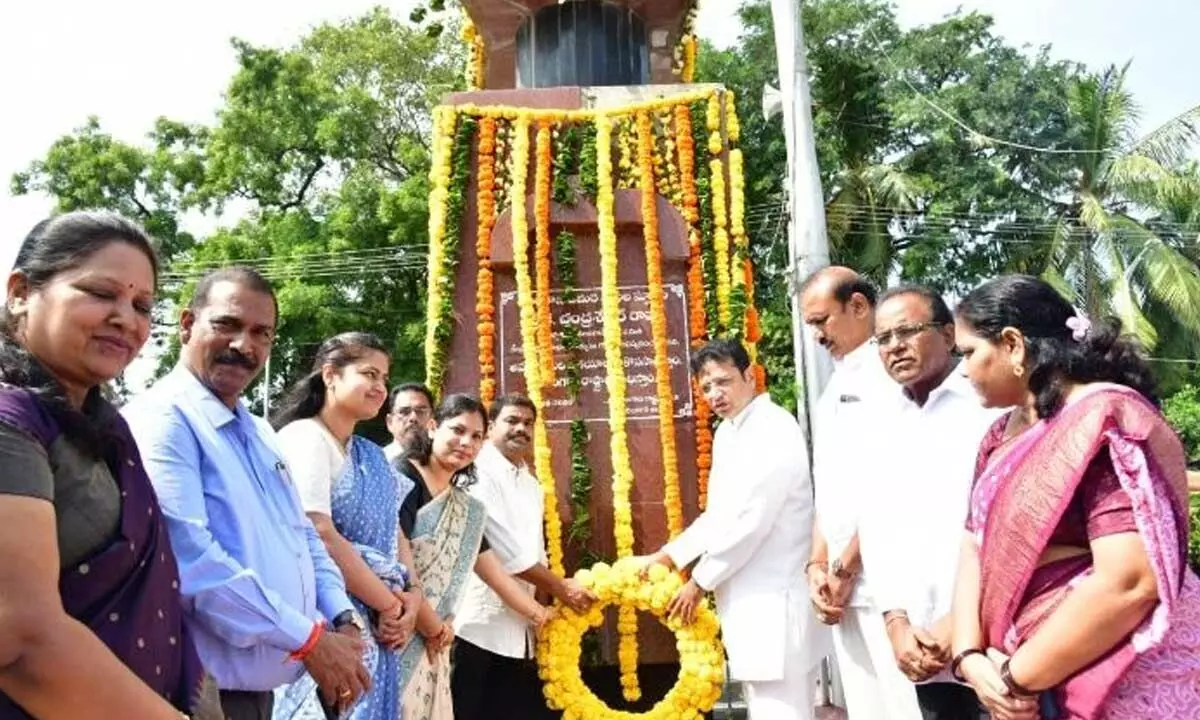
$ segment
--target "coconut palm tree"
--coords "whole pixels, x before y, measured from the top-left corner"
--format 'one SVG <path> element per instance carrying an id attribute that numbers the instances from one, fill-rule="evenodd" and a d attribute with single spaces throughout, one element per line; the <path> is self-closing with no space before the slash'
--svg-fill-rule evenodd
<path id="1" fill-rule="evenodd" d="M 1069 172 L 1068 201 L 1055 203 L 1054 218 L 1048 235 L 1045 276 L 1092 315 L 1114 314 L 1151 349 L 1164 345 L 1176 349 L 1200 347 L 1200 270 L 1177 238 L 1162 232 L 1165 223 L 1147 222 L 1147 216 L 1174 193 L 1184 192 L 1190 182 L 1180 171 L 1189 148 L 1198 139 L 1196 123 L 1200 118 L 1200 106 L 1179 116 L 1142 138 L 1135 135 L 1139 111 L 1125 84 L 1127 65 L 1078 78 L 1066 100 L 1073 133 L 1073 166 Z"/>

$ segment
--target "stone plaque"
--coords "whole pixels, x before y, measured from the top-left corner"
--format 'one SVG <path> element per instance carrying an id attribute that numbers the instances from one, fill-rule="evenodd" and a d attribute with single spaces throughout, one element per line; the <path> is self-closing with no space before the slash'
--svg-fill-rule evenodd
<path id="1" fill-rule="evenodd" d="M 544 412 L 548 425 L 568 423 L 580 417 L 589 422 L 607 423 L 609 419 L 606 363 L 603 342 L 603 318 L 600 287 L 580 288 L 569 301 L 564 300 L 562 290 L 551 290 L 551 304 L 556 372 L 555 385 L 545 393 Z M 646 285 L 620 286 L 621 302 L 622 357 L 627 381 L 627 418 L 630 423 L 659 421 L 655 361 L 648 289 Z M 668 336 L 668 358 L 674 402 L 674 418 L 690 418 L 693 414 L 693 399 L 688 367 L 689 355 L 686 333 L 688 326 L 685 289 L 683 283 L 664 283 Z M 499 387 L 501 393 L 524 391 L 525 381 L 518 306 L 515 291 L 500 292 L 497 344 L 501 355 Z M 578 405 L 568 395 L 566 371 L 569 357 L 562 343 L 562 330 L 570 325 L 578 328 L 582 345 L 577 351 L 582 374 Z"/>

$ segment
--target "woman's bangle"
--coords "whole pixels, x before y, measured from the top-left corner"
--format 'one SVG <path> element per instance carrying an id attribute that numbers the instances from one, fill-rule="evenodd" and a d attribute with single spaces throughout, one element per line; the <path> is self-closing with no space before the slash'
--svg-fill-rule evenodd
<path id="1" fill-rule="evenodd" d="M 1032 697 L 1038 694 L 1034 691 L 1030 690 L 1016 682 L 1012 676 L 1010 668 L 1011 658 L 1007 658 L 1002 664 L 1000 670 L 1000 675 L 1002 680 L 1011 692 L 1016 696 Z"/>
<path id="2" fill-rule="evenodd" d="M 813 566 L 820 566 L 827 569 L 828 564 L 827 561 L 821 560 L 810 560 L 805 564 L 804 569 L 804 573 L 806 577 Z"/>
<path id="3" fill-rule="evenodd" d="M 979 648 L 970 648 L 960 652 L 953 658 L 949 667 L 952 678 L 960 682 L 966 683 L 968 681 L 959 671 L 962 664 L 967 658 L 973 655 L 979 655 L 984 656 L 985 654 L 983 650 Z"/>

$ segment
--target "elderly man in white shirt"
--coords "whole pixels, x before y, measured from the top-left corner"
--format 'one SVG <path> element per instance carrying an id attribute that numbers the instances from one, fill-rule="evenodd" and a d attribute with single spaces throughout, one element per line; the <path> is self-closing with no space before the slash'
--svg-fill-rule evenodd
<path id="1" fill-rule="evenodd" d="M 970 686 L 954 682 L 949 669 L 952 627 L 951 607 L 962 529 L 967 513 L 979 445 L 989 428 L 1004 411 L 984 408 L 967 379 L 955 368 L 953 315 L 941 296 L 928 288 L 902 285 L 885 293 L 876 307 L 874 344 L 886 369 L 896 384 L 883 435 L 887 446 L 875 455 L 882 461 L 874 477 L 878 481 L 871 493 L 873 500 L 861 525 L 863 559 L 872 574 L 872 589 L 877 607 L 881 610 L 898 668 L 915 683 L 924 720 L 962 720 L 988 717 Z"/>
<path id="2" fill-rule="evenodd" d="M 816 271 L 801 287 L 801 308 L 805 324 L 835 360 L 835 371 L 818 402 L 813 432 L 816 508 L 811 557 L 805 568 L 811 601 L 821 621 L 833 626 L 833 644 L 848 713 L 852 720 L 914 720 L 921 717 L 912 683 L 897 669 L 881 613 L 875 605 L 859 551 L 859 523 L 873 500 L 870 491 L 874 469 L 869 461 L 881 440 L 876 423 L 894 388 L 871 342 L 876 294 L 874 287 L 849 268 L 835 266 Z"/>
<path id="3" fill-rule="evenodd" d="M 428 440 L 426 425 L 433 414 L 434 401 L 432 392 L 424 385 L 414 382 L 406 382 L 397 386 L 390 392 L 387 403 L 386 425 L 394 441 L 383 447 L 385 456 L 390 463 L 401 462 L 404 454 L 416 446 Z"/>
<path id="4" fill-rule="evenodd" d="M 744 682 L 750 720 L 807 720 L 813 717 L 814 667 L 825 652 L 820 639 L 824 629 L 815 622 L 803 581 L 802 570 L 811 538 L 812 498 L 805 439 L 794 417 L 764 394 L 756 396 L 755 381 L 746 350 L 737 341 L 717 340 L 692 354 L 691 369 L 707 401 L 722 422 L 715 433 L 707 509 L 680 535 L 645 562 L 658 562 L 670 568 L 683 568 L 695 562 L 690 580 L 669 605 L 669 612 L 689 623 L 704 592 L 714 592 L 732 679 Z"/>
<path id="5" fill-rule="evenodd" d="M 526 463 L 536 417 L 535 405 L 525 396 L 509 395 L 496 399 L 489 410 L 489 434 L 474 464 L 478 480 L 466 489 L 487 506 L 488 516 L 485 534 L 507 571 L 518 579 L 531 597 L 539 589 L 580 612 L 586 611 L 596 597 L 573 581 L 556 576 L 547 568 L 543 526 L 543 490 Z M 536 715 L 536 708 L 544 707 L 536 670 L 531 660 L 535 646 L 527 619 L 507 606 L 489 586 L 473 574 L 469 578 L 454 624 L 457 637 L 453 651 L 452 693 L 456 720 L 494 719 L 526 720 Z"/>

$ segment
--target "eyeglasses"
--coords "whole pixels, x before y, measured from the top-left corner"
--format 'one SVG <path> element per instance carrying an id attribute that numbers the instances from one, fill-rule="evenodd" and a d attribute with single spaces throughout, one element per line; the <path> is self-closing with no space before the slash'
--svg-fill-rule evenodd
<path id="1" fill-rule="evenodd" d="M 394 410 L 392 414 L 399 418 L 406 418 L 413 416 L 419 419 L 428 418 L 431 414 L 431 409 L 424 407 L 403 407 Z"/>
<path id="2" fill-rule="evenodd" d="M 877 346 L 885 348 L 891 345 L 894 341 L 898 343 L 905 343 L 909 341 L 925 330 L 933 328 L 941 327 L 943 323 L 929 322 L 912 325 L 903 325 L 875 335 L 872 340 Z"/>

